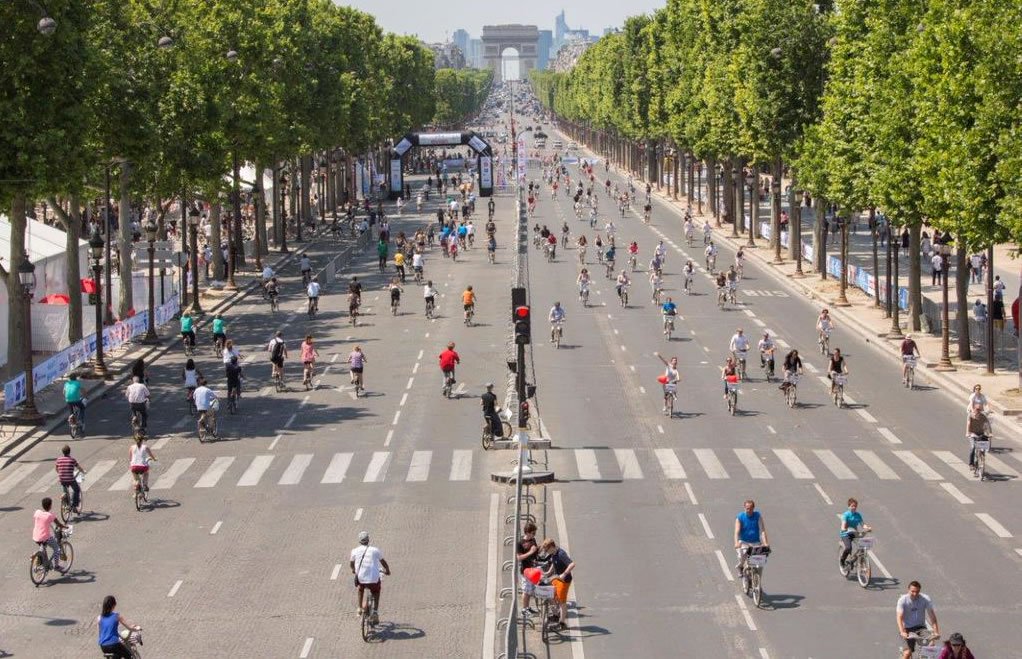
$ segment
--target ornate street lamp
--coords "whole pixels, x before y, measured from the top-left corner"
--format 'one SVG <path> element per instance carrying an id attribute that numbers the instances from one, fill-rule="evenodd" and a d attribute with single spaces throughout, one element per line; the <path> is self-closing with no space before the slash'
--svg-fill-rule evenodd
<path id="1" fill-rule="evenodd" d="M 31 329 L 31 302 L 36 285 L 35 266 L 30 261 L 26 253 L 17 269 L 25 307 L 24 346 L 24 359 L 25 387 L 26 397 L 17 418 L 19 423 L 27 425 L 39 425 L 45 421 L 36 408 L 34 396 L 34 384 Z"/>
<path id="2" fill-rule="evenodd" d="M 188 217 L 188 223 L 190 231 L 190 263 L 189 268 L 192 275 L 192 287 L 190 313 L 194 316 L 203 314 L 199 299 L 198 282 L 198 258 L 197 253 L 198 245 L 198 241 L 197 237 L 200 214 L 198 210 L 193 207 L 189 212 Z"/>
<path id="3" fill-rule="evenodd" d="M 158 344 L 159 340 L 155 330 L 155 302 L 154 279 L 155 243 L 158 231 L 158 227 L 151 217 L 144 227 L 148 243 L 148 316 L 147 329 L 142 341 L 144 344 Z"/>

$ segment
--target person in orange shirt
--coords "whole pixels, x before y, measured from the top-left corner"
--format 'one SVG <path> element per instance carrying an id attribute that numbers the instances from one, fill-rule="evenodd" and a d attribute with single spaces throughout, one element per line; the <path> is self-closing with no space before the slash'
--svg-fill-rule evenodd
<path id="1" fill-rule="evenodd" d="M 468 324 L 471 322 L 471 318 L 474 313 L 474 307 L 476 300 L 476 296 L 471 285 L 469 285 L 463 293 L 462 296 L 463 305 L 465 316 L 465 323 Z"/>

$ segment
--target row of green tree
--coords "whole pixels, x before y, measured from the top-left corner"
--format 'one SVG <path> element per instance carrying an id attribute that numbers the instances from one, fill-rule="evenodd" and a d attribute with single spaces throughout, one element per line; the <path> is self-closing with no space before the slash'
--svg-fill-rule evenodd
<path id="1" fill-rule="evenodd" d="M 479 112 L 490 92 L 493 82 L 493 71 L 489 69 L 440 69 L 435 75 L 436 102 L 435 122 L 438 126 L 448 128 L 459 126 Z"/>
<path id="2" fill-rule="evenodd" d="M 26 213 L 37 201 L 48 199 L 68 232 L 69 290 L 78 290 L 77 246 L 83 206 L 100 196 L 105 177 L 113 168 L 115 206 L 127 211 L 135 201 L 164 213 L 171 199 L 202 200 L 215 204 L 228 192 L 233 162 L 253 163 L 258 171 L 293 162 L 291 180 L 302 179 L 301 192 L 307 210 L 314 162 L 324 155 L 350 158 L 382 146 L 387 139 L 432 122 L 454 123 L 480 108 L 491 78 L 477 73 L 435 74 L 433 53 L 415 38 L 385 33 L 368 14 L 324 0 L 49 0 L 43 5 L 27 0 L 0 3 L 0 117 L 0 209 L 12 223 L 12 253 L 0 259 L 0 271 L 12 300 L 17 297 L 17 270 L 23 259 Z M 120 221 L 117 245 L 120 273 L 119 316 L 132 309 L 129 222 Z M 22 305 L 12 305 L 10 335 L 15 340 L 24 321 Z M 80 315 L 72 308 L 72 340 L 81 336 Z M 265 217 L 260 215 L 265 250 Z"/>
<path id="3" fill-rule="evenodd" d="M 713 167 L 723 164 L 725 216 L 735 217 L 733 207 L 741 208 L 741 189 L 731 175 L 746 166 L 778 178 L 784 166 L 796 187 L 837 206 L 839 216 L 881 209 L 895 225 L 910 228 L 913 254 L 910 299 L 913 327 L 919 329 L 919 238 L 923 220 L 955 236 L 959 249 L 978 250 L 1005 240 L 1022 240 L 1022 5 L 998 0 L 892 0 L 878 3 L 859 0 L 671 0 L 653 15 L 629 18 L 621 30 L 592 45 L 570 73 L 532 72 L 532 83 L 542 103 L 566 121 L 638 143 L 674 146 Z"/>

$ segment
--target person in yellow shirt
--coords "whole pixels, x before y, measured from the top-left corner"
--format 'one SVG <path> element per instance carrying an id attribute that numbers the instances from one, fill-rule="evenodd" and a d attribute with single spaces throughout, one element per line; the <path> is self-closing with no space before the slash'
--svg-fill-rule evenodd
<path id="1" fill-rule="evenodd" d="M 476 300 L 476 296 L 473 290 L 472 286 L 467 286 L 466 290 L 463 292 L 462 297 L 463 305 L 465 316 L 465 324 L 470 326 L 472 317 L 474 314 L 474 307 Z"/>
<path id="2" fill-rule="evenodd" d="M 397 272 L 400 277 L 402 283 L 406 282 L 405 263 L 405 254 L 399 250 L 395 253 L 394 262 Z"/>

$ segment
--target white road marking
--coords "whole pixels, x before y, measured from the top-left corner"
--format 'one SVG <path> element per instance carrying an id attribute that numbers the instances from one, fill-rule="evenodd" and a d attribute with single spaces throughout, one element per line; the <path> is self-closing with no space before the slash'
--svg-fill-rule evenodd
<path id="1" fill-rule="evenodd" d="M 116 460 L 102 460 L 93 464 L 89 470 L 85 482 L 81 485 L 82 491 L 88 491 L 92 485 L 96 482 L 112 468 L 116 464 Z"/>
<path id="2" fill-rule="evenodd" d="M 858 477 L 837 456 L 833 451 L 825 449 L 818 449 L 813 451 L 817 457 L 831 472 L 837 479 L 844 480 L 857 479 Z"/>
<path id="3" fill-rule="evenodd" d="M 392 425 L 397 425 L 400 417 L 401 412 L 399 409 L 397 412 L 396 410 L 392 423 Z"/>
<path id="4" fill-rule="evenodd" d="M 238 481 L 237 486 L 241 487 L 257 485 L 261 478 L 272 462 L 275 456 L 271 455 L 255 456 L 249 466 Z"/>
<path id="5" fill-rule="evenodd" d="M 484 600 L 485 613 L 484 632 L 482 647 L 482 657 L 487 658 L 495 656 L 495 647 L 497 604 L 496 598 L 497 588 L 497 572 L 496 565 L 498 553 L 499 531 L 499 494 L 494 492 L 491 496 L 489 511 L 489 517 L 487 547 L 486 576 Z"/>
<path id="6" fill-rule="evenodd" d="M 184 580 L 177 580 L 170 590 L 167 595 L 168 599 L 174 597 Z"/>
<path id="7" fill-rule="evenodd" d="M 406 388 L 408 391 L 412 388 L 414 381 L 414 377 L 410 377 L 407 383 Z"/>
<path id="8" fill-rule="evenodd" d="M 818 483 L 814 483 L 815 488 L 827 504 L 828 505 L 834 505 L 831 499 L 822 488 Z"/>
<path id="9" fill-rule="evenodd" d="M 694 454 L 702 467 L 708 478 L 713 479 L 726 479 L 730 477 L 724 467 L 717 457 L 712 449 L 693 449 Z"/>
<path id="10" fill-rule="evenodd" d="M 870 423 L 878 423 L 877 419 L 870 414 L 866 409 L 862 408 L 856 408 L 855 412 L 861 416 L 864 420 Z M 846 401 L 848 400 L 846 395 Z"/>
<path id="11" fill-rule="evenodd" d="M 1015 471 L 1006 463 L 988 452 L 986 457 L 986 461 L 988 468 L 992 467 L 993 472 L 1005 476 L 1015 479 L 1019 478 L 1019 473 Z"/>
<path id="12" fill-rule="evenodd" d="M 168 489 L 174 485 L 177 480 L 194 462 L 195 458 L 182 458 L 174 461 L 169 468 L 165 470 L 152 486 L 152 489 Z"/>
<path id="13" fill-rule="evenodd" d="M 753 322 L 760 327 L 765 327 L 766 323 L 761 320 L 757 318 L 753 318 Z"/>
<path id="14" fill-rule="evenodd" d="M 776 430 L 772 427 L 772 426 L 768 425 L 766 427 L 771 434 L 777 434 Z"/>
<path id="15" fill-rule="evenodd" d="M 990 515 L 986 513 L 975 513 L 976 517 L 980 519 L 992 532 L 1000 538 L 1010 538 L 1014 536 L 1002 525 Z"/>
<path id="16" fill-rule="evenodd" d="M 789 449 L 773 449 L 773 451 L 792 475 L 795 479 L 810 479 L 814 478 L 813 474 L 795 453 Z"/>
<path id="17" fill-rule="evenodd" d="M 271 443 L 268 448 L 268 450 L 274 450 L 277 444 L 280 440 L 282 438 L 282 434 L 278 434 Z"/>
<path id="18" fill-rule="evenodd" d="M 591 449 L 577 449 L 574 451 L 580 479 L 585 480 L 600 480 L 601 476 L 598 465 L 595 451 Z"/>
<path id="19" fill-rule="evenodd" d="M 891 431 L 887 428 L 883 427 L 878 427 L 877 430 L 883 437 L 893 444 L 902 444 L 901 440 Z"/>
<path id="20" fill-rule="evenodd" d="M 57 489 L 57 475 L 55 471 L 46 471 L 27 491 L 30 493 L 40 493 L 48 491 L 52 489 Z"/>
<path id="21" fill-rule="evenodd" d="M 646 391 L 644 387 L 640 385 L 639 389 L 641 394 L 646 394 Z"/>
<path id="22" fill-rule="evenodd" d="M 171 428 L 175 430 L 185 427 L 191 419 L 191 415 L 185 416 L 178 420 Z"/>
<path id="23" fill-rule="evenodd" d="M 394 433 L 394 429 L 392 428 L 393 429 L 389 429 L 387 435 L 385 439 L 384 445 L 385 447 L 389 446 L 393 437 Z"/>
<path id="24" fill-rule="evenodd" d="M 420 349 L 419 354 L 418 352 L 417 360 L 421 360 L 424 354 L 424 350 Z"/>
<path id="25" fill-rule="evenodd" d="M 285 423 L 283 428 L 287 428 L 291 426 L 295 420 L 297 415 L 297 412 L 291 415 Z"/>
<path id="26" fill-rule="evenodd" d="M 972 469 L 957 456 L 953 453 L 949 451 L 932 451 L 933 455 L 943 462 L 966 479 L 973 479 Z"/>
<path id="27" fill-rule="evenodd" d="M 107 489 L 110 491 L 125 491 L 129 489 L 133 481 L 132 475 L 130 471 L 126 472 Z"/>
<path id="28" fill-rule="evenodd" d="M 217 521 L 213 526 L 210 531 L 210 535 L 214 535 L 217 534 L 223 523 L 222 521 Z"/>
<path id="29" fill-rule="evenodd" d="M 614 334 L 617 335 L 619 334 L 619 330 L 615 328 L 616 329 L 613 329 Z"/>
<path id="30" fill-rule="evenodd" d="M 717 548 L 715 551 L 719 564 L 726 579 L 730 582 L 734 582 L 734 577 L 731 572 L 731 568 L 728 564 L 721 550 Z"/>
<path id="31" fill-rule="evenodd" d="M 965 505 L 970 505 L 974 503 L 974 501 L 962 492 L 954 485 L 948 482 L 941 482 L 940 486 L 952 496 L 959 503 Z"/>
<path id="32" fill-rule="evenodd" d="M 172 436 L 168 435 L 157 440 L 152 446 L 153 449 L 161 449 L 165 447 L 170 440 Z"/>
<path id="33" fill-rule="evenodd" d="M 417 362 L 413 365 L 413 369 L 412 371 L 413 375 L 416 374 L 419 368 L 420 364 Z"/>
<path id="34" fill-rule="evenodd" d="M 314 639 L 313 637 L 306 638 L 299 656 L 299 659 L 307 659 L 311 651 L 313 645 Z"/>
<path id="35" fill-rule="evenodd" d="M 630 370 L 634 373 L 635 371 L 636 373 L 636 367 L 633 365 L 629 365 Z"/>
<path id="36" fill-rule="evenodd" d="M 330 361 L 331 364 L 335 363 L 339 357 L 340 356 L 338 353 L 334 353 Z"/>
<path id="37" fill-rule="evenodd" d="M 868 555 L 876 565 L 885 578 L 889 579 L 893 579 L 893 576 L 878 558 L 872 549 L 867 551 Z"/>
<path id="38" fill-rule="evenodd" d="M 736 594 L 735 597 L 743 616 L 750 631 L 757 631 L 757 628 L 743 599 L 743 596 Z"/>
<path id="39" fill-rule="evenodd" d="M 698 505 L 698 500 L 695 495 L 693 488 L 689 482 L 685 482 L 684 487 L 692 505 Z"/>
<path id="40" fill-rule="evenodd" d="M 414 451 L 409 466 L 406 481 L 413 482 L 420 482 L 425 481 L 428 477 L 429 469 L 432 456 L 432 451 Z"/>
<path id="41" fill-rule="evenodd" d="M 747 470 L 751 478 L 756 479 L 769 479 L 773 476 L 752 449 L 741 449 L 735 448 L 734 452 L 743 465 Z"/>
<path id="42" fill-rule="evenodd" d="M 195 488 L 210 488 L 215 486 L 219 481 L 235 459 L 234 457 L 217 457 L 194 485 Z"/>
<path id="43" fill-rule="evenodd" d="M 704 514 L 700 513 L 699 512 L 698 517 L 703 527 L 705 533 L 709 540 L 713 540 L 715 537 L 708 523 Z"/>
<path id="44" fill-rule="evenodd" d="M 310 395 L 306 395 L 303 399 L 299 406 L 303 406 L 308 403 L 308 401 L 310 397 Z"/>
<path id="45" fill-rule="evenodd" d="M 406 391 L 402 396 L 401 400 L 400 401 L 399 406 L 404 406 L 406 402 L 408 397 L 408 393 Z"/>
<path id="46" fill-rule="evenodd" d="M 752 310 L 748 309 L 743 309 L 744 313 L 748 316 L 753 318 L 757 315 Z"/>
<path id="47" fill-rule="evenodd" d="M 355 513 L 354 520 L 354 521 L 358 521 L 362 518 L 363 512 L 363 508 L 358 508 Z"/>
<path id="48" fill-rule="evenodd" d="M 665 434 L 665 432 L 662 426 L 658 424 L 657 427 L 658 432 L 661 434 Z"/>
<path id="49" fill-rule="evenodd" d="M 335 581 L 337 580 L 340 572 L 342 568 L 342 564 L 335 564 L 335 565 L 331 573 L 330 580 Z"/>
<path id="50" fill-rule="evenodd" d="M 449 478 L 452 481 L 469 481 L 471 473 L 473 454 L 472 450 L 454 450 L 453 455 Z"/>
<path id="51" fill-rule="evenodd" d="M 573 587 L 568 596 L 568 618 L 567 623 L 572 632 L 568 638 L 571 645 L 572 659 L 584 659 L 584 653 L 582 637 L 578 626 L 577 589 Z M 570 554 L 570 546 L 563 507 L 561 490 L 554 490 L 553 495 L 554 509 L 558 538 L 566 553 Z M 495 566 L 496 559 L 489 561 L 491 566 Z"/>
<path id="52" fill-rule="evenodd" d="M 859 458 L 881 479 L 886 480 L 898 480 L 900 477 L 889 467 L 871 450 L 862 450 L 858 449 L 854 451 Z"/>
<path id="53" fill-rule="evenodd" d="M 278 481 L 278 485 L 294 485 L 299 483 L 305 471 L 311 463 L 314 454 L 296 454 Z"/>
<path id="54" fill-rule="evenodd" d="M 622 345 L 620 347 L 621 351 L 626 351 L 626 346 Z"/>
<path id="55" fill-rule="evenodd" d="M 814 373 L 818 372 L 818 368 L 812 364 L 808 362 L 803 362 L 803 365 L 805 369 L 812 373 Z"/>
<path id="56" fill-rule="evenodd" d="M 667 448 L 657 448 L 654 452 L 660 464 L 665 477 L 669 479 L 685 479 L 686 475 L 685 471 L 677 455 L 674 450 Z"/>
<path id="57" fill-rule="evenodd" d="M 759 650 L 760 655 L 761 659 L 769 659 L 769 655 L 766 649 L 761 647 Z"/>
<path id="58" fill-rule="evenodd" d="M 925 480 L 943 480 L 942 476 L 910 451 L 900 450 L 893 451 L 894 455 L 900 459 L 921 477 Z"/>
<path id="59" fill-rule="evenodd" d="M 374 452 L 373 455 L 364 475 L 363 482 L 380 482 L 385 478 L 388 465 L 389 465 L 391 454 L 390 452 Z"/>
<path id="60" fill-rule="evenodd" d="M 638 461 L 635 451 L 631 449 L 613 449 L 621 472 L 622 479 L 640 479 L 644 477 Z"/>

